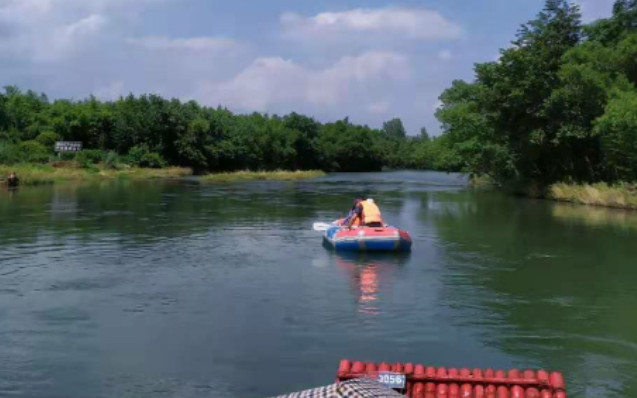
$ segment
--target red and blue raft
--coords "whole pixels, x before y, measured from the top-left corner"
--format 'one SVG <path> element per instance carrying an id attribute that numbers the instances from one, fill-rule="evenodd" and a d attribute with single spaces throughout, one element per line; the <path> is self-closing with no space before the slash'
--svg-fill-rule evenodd
<path id="1" fill-rule="evenodd" d="M 410 251 L 412 244 L 412 239 L 408 232 L 392 226 L 374 227 L 358 227 L 351 229 L 341 227 L 340 220 L 333 223 L 333 225 L 325 231 L 324 238 L 325 243 L 330 247 L 338 251 L 364 251 L 387 252 Z"/>

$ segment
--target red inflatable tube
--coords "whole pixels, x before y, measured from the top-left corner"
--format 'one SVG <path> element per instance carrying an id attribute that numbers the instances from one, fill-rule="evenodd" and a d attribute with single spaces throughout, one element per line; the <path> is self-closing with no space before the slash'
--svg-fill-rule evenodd
<path id="1" fill-rule="evenodd" d="M 390 364 L 385 362 L 377 364 L 369 362 L 343 360 L 339 362 L 337 380 L 341 381 L 363 377 L 377 378 L 379 372 L 395 372 L 404 374 L 406 378 L 405 388 L 402 392 L 407 396 L 413 398 L 567 398 L 563 375 L 559 372 L 554 372 L 511 369 L 507 371 L 501 370 L 486 369 L 450 368 L 427 366 L 421 364 L 401 363 Z"/>

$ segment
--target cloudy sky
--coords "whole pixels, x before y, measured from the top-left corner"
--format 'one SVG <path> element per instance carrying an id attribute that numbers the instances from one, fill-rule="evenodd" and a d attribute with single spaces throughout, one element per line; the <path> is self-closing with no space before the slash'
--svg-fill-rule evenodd
<path id="1" fill-rule="evenodd" d="M 545 0 L 406 0 L 391 2 L 380 0 L 62 0 L 0 0 L 0 83 L 44 92 L 53 98 L 83 98 L 90 94 L 107 100 L 131 93 L 155 93 L 168 97 L 197 100 L 206 105 L 222 105 L 238 112 L 257 111 L 282 114 L 295 111 L 311 115 L 323 121 L 350 117 L 351 121 L 375 126 L 392 117 L 401 117 L 412 135 L 423 125 L 434 132 L 439 130 L 433 115 L 439 93 L 456 78 L 471 79 L 473 63 L 494 60 L 513 37 L 519 24 L 533 18 Z M 613 0 L 580 0 L 586 21 L 609 15 Z"/>

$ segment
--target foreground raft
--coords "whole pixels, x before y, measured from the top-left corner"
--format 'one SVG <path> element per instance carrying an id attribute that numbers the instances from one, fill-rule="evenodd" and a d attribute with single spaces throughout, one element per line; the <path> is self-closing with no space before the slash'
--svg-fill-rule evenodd
<path id="1" fill-rule="evenodd" d="M 399 393 L 391 389 L 385 387 L 381 384 L 371 379 L 356 379 L 321 387 L 279 396 L 274 398 L 404 398 Z"/>
<path id="2" fill-rule="evenodd" d="M 389 252 L 410 251 L 412 244 L 412 239 L 408 232 L 391 226 L 379 227 L 360 227 L 352 229 L 343 228 L 339 225 L 334 225 L 326 230 L 324 236 L 324 240 L 328 247 L 338 251 L 364 251 Z"/>
<path id="3" fill-rule="evenodd" d="M 450 368 L 427 366 L 421 364 L 403 363 L 392 364 L 342 360 L 339 367 L 337 377 L 337 382 L 343 382 L 348 380 L 366 378 L 379 379 L 380 375 L 386 378 L 388 374 L 404 376 L 404 387 L 398 390 L 405 395 L 412 398 L 567 398 L 563 376 L 560 372 L 554 372 L 512 369 L 507 371 L 502 370 L 484 369 Z"/>

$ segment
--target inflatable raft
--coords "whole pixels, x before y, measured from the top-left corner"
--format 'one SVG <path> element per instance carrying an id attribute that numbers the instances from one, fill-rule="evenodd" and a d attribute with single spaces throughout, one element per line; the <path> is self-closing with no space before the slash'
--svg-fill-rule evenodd
<path id="1" fill-rule="evenodd" d="M 411 398 L 455 398 L 567 398 L 564 379 L 561 372 L 540 370 L 525 370 L 511 369 L 507 371 L 503 370 L 434 367 L 421 364 L 403 363 L 392 364 L 342 360 L 338 370 L 337 379 L 339 383 L 348 380 L 366 378 L 376 379 L 385 386 L 399 391 Z"/>
<path id="2" fill-rule="evenodd" d="M 333 225 L 325 231 L 324 240 L 327 246 L 339 251 L 367 251 L 386 252 L 407 251 L 411 250 L 412 240 L 408 232 L 391 226 L 379 227 L 360 227 L 351 229 L 342 228 L 337 220 Z"/>
<path id="3" fill-rule="evenodd" d="M 382 363 L 342 360 L 338 370 L 336 384 L 281 396 L 276 398 L 326 398 L 476 398 L 567 398 L 567 394 L 563 374 L 556 371 L 511 369 L 507 371 L 488 369 L 448 368 L 409 363 Z"/>

